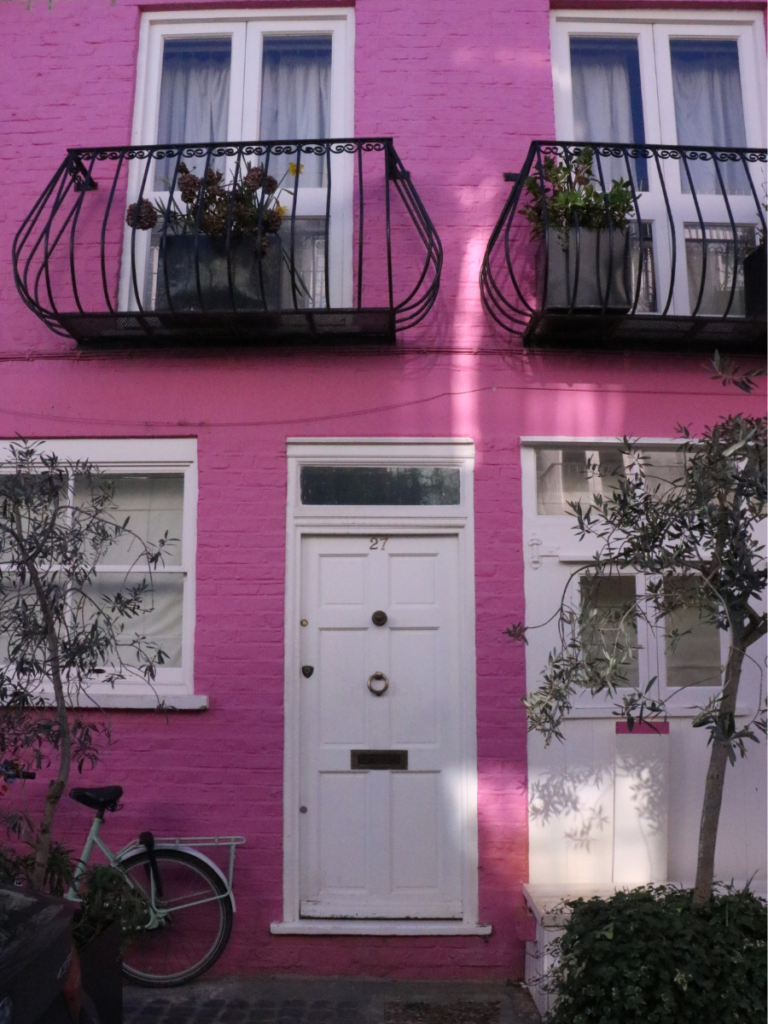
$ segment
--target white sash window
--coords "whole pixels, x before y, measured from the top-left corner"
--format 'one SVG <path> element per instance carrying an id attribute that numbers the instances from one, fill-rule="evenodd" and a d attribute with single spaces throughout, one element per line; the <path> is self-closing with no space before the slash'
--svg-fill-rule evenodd
<path id="1" fill-rule="evenodd" d="M 697 147 L 756 148 L 765 147 L 765 48 L 762 16 L 746 12 L 641 12 L 561 10 L 551 14 L 551 31 L 557 139 L 598 143 L 648 143 Z M 670 314 L 689 316 L 698 305 L 698 314 L 722 316 L 730 299 L 736 248 L 740 260 L 755 244 L 755 199 L 743 163 L 719 164 L 732 218 L 731 222 L 713 161 L 699 161 L 659 160 L 638 158 L 630 161 L 643 226 L 644 278 L 638 311 L 652 313 L 661 311 L 669 287 L 673 253 L 676 249 L 675 285 Z M 606 190 L 614 180 L 630 177 L 623 157 L 607 157 L 601 160 Z M 730 315 L 744 315 L 743 281 L 740 268 Z M 763 196 L 762 164 L 749 169 L 756 195 Z M 703 291 L 700 299 L 703 252 L 706 243 L 707 265 Z M 671 211 L 670 221 L 659 171 L 663 176 Z"/>
<path id="2" fill-rule="evenodd" d="M 241 12 L 221 10 L 206 15 L 186 12 L 143 15 L 132 145 L 141 145 L 343 138 L 353 136 L 353 99 L 354 11 L 348 8 Z M 292 242 L 302 308 L 326 306 L 325 219 L 329 214 L 329 305 L 340 308 L 351 304 L 351 182 L 335 177 L 328 211 L 328 169 L 323 155 L 272 154 L 264 170 L 284 186 L 279 201 L 292 216 L 295 181 L 288 165 L 300 162 Z M 144 283 L 142 306 L 155 308 L 158 252 L 157 231 L 134 241 L 137 278 Z M 166 206 L 177 159 L 157 161 L 150 181 L 142 185 L 143 165 L 138 161 L 131 180 L 131 193 L 136 196 L 141 188 L 148 201 Z M 131 272 L 130 238 L 125 239 L 120 308 L 137 308 Z M 232 158 L 217 157 L 208 164 L 229 182 L 235 166 Z M 199 176 L 205 171 L 206 156 L 184 158 L 188 171 Z M 335 159 L 334 172 L 342 178 L 349 177 L 348 161 Z M 292 297 L 291 283 L 286 280 L 283 293 Z M 253 157 L 253 166 L 266 163 L 265 158 Z"/>

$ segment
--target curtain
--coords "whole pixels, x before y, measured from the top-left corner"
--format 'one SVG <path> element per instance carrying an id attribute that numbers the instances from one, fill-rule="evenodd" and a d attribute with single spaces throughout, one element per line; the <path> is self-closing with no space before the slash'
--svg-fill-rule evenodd
<path id="1" fill-rule="evenodd" d="M 260 133 L 262 140 L 324 139 L 328 137 L 330 125 L 329 109 L 331 60 L 331 36 L 310 37 L 265 37 L 263 51 Z M 303 166 L 298 188 L 324 186 L 326 169 L 323 157 L 302 155 L 300 162 Z M 289 162 L 297 163 L 295 155 L 270 157 L 269 173 L 288 188 L 293 186 L 293 177 L 286 177 Z"/>
<path id="2" fill-rule="evenodd" d="M 157 142 L 163 144 L 221 142 L 226 141 L 228 121 L 231 56 L 231 43 L 229 39 L 183 39 L 165 41 L 163 57 Z M 175 160 L 168 159 L 158 162 L 155 178 L 155 190 L 167 188 L 175 168 Z M 185 158 L 188 170 L 199 175 L 205 170 L 205 158 Z M 223 160 L 210 163 L 215 169 L 222 170 Z"/>
<path id="3" fill-rule="evenodd" d="M 644 142 L 644 130 L 637 41 L 633 39 L 573 37 L 570 44 L 575 140 L 601 142 Z M 626 162 L 621 158 L 601 158 L 601 163 L 605 186 L 610 189 L 611 181 L 629 177 Z M 636 188 L 642 190 L 647 179 L 645 160 L 631 163 L 630 167 Z M 594 170 L 597 176 L 597 159 Z"/>
<path id="4" fill-rule="evenodd" d="M 737 43 L 733 41 L 707 40 L 671 40 L 670 44 L 674 100 L 678 143 L 685 146 L 699 146 L 746 147 L 746 140 Z M 712 162 L 690 162 L 688 165 L 696 192 L 713 194 L 721 191 Z M 748 194 L 749 187 L 743 166 L 736 164 L 720 164 L 721 172 L 727 193 Z M 683 191 L 690 192 L 691 188 L 685 170 L 681 167 Z"/>

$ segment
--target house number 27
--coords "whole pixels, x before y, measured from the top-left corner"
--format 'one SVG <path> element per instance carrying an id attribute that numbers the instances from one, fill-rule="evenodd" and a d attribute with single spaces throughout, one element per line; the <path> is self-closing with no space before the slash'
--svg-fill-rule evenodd
<path id="1" fill-rule="evenodd" d="M 368 540 L 370 540 L 369 550 L 384 550 L 389 537 L 372 537 Z"/>

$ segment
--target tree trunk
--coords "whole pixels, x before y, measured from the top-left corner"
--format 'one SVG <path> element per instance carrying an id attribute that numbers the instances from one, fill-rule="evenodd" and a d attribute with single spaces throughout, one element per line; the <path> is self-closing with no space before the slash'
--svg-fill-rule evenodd
<path id="1" fill-rule="evenodd" d="M 37 568 L 31 557 L 26 562 L 31 581 L 37 594 L 46 628 L 48 649 L 51 667 L 50 678 L 53 685 L 56 709 L 55 716 L 59 731 L 59 765 L 56 779 L 50 782 L 46 795 L 40 827 L 34 843 L 35 859 L 31 882 L 34 889 L 43 889 L 52 839 L 52 825 L 55 813 L 68 779 L 71 766 L 71 737 L 59 656 L 59 645 L 55 622 Z"/>
<path id="2" fill-rule="evenodd" d="M 706 778 L 698 847 L 697 868 L 693 901 L 694 905 L 705 905 L 711 898 L 713 886 L 715 853 L 726 769 L 728 761 L 728 748 L 726 743 L 713 737 L 709 766 Z M 743 634 L 739 631 L 733 635 L 726 668 L 723 695 L 720 706 L 720 716 L 725 723 L 735 712 L 741 671 L 745 652 Z"/>

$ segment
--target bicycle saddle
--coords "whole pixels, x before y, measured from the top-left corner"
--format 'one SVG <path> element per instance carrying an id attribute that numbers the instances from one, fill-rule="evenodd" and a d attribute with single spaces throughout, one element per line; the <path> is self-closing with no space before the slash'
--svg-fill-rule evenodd
<path id="1" fill-rule="evenodd" d="M 123 789 L 119 786 L 106 786 L 108 787 L 84 788 L 73 788 L 69 794 L 72 799 L 90 808 L 97 810 L 107 809 L 116 810 L 117 802 L 123 794 Z"/>

